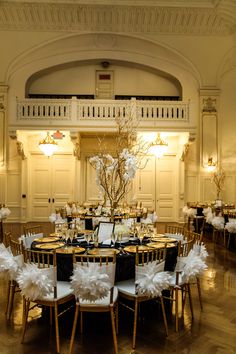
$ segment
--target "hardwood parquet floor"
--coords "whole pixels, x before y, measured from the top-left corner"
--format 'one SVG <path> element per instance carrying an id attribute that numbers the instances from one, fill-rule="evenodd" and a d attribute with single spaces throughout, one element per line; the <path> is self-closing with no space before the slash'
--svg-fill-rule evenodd
<path id="1" fill-rule="evenodd" d="M 180 322 L 180 330 L 177 334 L 174 330 L 174 316 L 168 311 L 169 336 L 166 338 L 161 314 L 156 304 L 151 304 L 141 309 L 143 316 L 139 322 L 138 329 L 136 350 L 132 351 L 131 347 L 132 327 L 132 314 L 124 309 L 120 309 L 118 344 L 120 354 L 152 354 L 156 353 L 165 354 L 169 353 L 190 354 L 227 354 L 236 353 L 236 252 L 226 250 L 220 245 L 214 246 L 208 241 L 206 245 L 209 255 L 207 261 L 208 267 L 201 279 L 203 302 L 203 311 L 200 310 L 196 289 L 193 290 L 194 310 L 194 320 L 192 321 L 188 305 L 186 307 L 184 317 Z M 7 282 L 0 278 L 0 354 L 48 354 L 55 353 L 54 331 L 50 332 L 47 316 L 40 317 L 39 310 L 35 311 L 27 330 L 24 344 L 20 344 L 22 307 L 21 297 L 17 293 L 12 319 L 7 321 L 5 317 L 6 291 Z M 74 353 L 85 354 L 113 354 L 113 347 L 109 314 L 88 314 L 85 318 L 85 326 L 83 336 L 77 332 Z M 73 318 L 73 312 L 60 319 L 60 331 L 61 353 L 64 354 L 68 352 L 70 336 Z"/>

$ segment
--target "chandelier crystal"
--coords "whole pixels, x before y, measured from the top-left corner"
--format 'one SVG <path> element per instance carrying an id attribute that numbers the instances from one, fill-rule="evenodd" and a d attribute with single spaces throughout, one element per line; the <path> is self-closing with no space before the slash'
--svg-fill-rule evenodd
<path id="1" fill-rule="evenodd" d="M 39 142 L 39 147 L 42 152 L 47 156 L 49 157 L 53 155 L 58 149 L 58 145 L 55 141 L 50 135 L 48 131 L 47 134 L 46 138 Z"/>

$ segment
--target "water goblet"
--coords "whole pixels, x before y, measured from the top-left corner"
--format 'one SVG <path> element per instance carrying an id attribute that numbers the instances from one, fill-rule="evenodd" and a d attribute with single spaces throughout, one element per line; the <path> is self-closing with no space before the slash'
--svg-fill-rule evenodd
<path id="1" fill-rule="evenodd" d="M 87 243 L 87 249 L 90 245 L 91 237 L 92 236 L 91 233 L 86 233 L 85 236 Z"/>

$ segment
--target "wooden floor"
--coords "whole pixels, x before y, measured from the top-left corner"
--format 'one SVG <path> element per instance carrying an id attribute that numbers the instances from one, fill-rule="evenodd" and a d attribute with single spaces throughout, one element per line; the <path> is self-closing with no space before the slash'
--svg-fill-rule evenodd
<path id="1" fill-rule="evenodd" d="M 169 353 L 190 354 L 223 354 L 236 353 L 236 252 L 228 251 L 218 244 L 215 248 L 209 240 L 205 242 L 210 255 L 207 260 L 208 269 L 202 277 L 203 305 L 203 311 L 200 310 L 196 292 L 193 293 L 195 318 L 192 322 L 187 305 L 184 318 L 181 322 L 179 334 L 174 332 L 174 318 L 169 310 L 168 316 L 169 330 L 169 336 L 166 338 L 161 315 L 157 305 L 152 304 L 141 309 L 143 315 L 139 322 L 137 337 L 137 346 L 135 351 L 131 350 L 132 314 L 120 308 L 120 325 L 118 338 L 119 354 L 133 353 L 140 354 Z M 0 354 L 34 354 L 41 353 L 46 354 L 55 353 L 54 335 L 50 333 L 47 316 L 40 317 L 41 310 L 37 310 L 34 314 L 27 330 L 24 344 L 20 344 L 21 325 L 22 305 L 20 295 L 16 297 L 13 318 L 8 322 L 5 317 L 6 291 L 6 281 L 0 278 Z M 109 315 L 104 314 L 89 315 L 85 316 L 85 328 L 82 337 L 77 333 L 74 353 L 82 354 L 113 354 L 113 348 Z M 73 317 L 73 311 L 60 320 L 61 354 L 67 353 L 68 349 Z"/>

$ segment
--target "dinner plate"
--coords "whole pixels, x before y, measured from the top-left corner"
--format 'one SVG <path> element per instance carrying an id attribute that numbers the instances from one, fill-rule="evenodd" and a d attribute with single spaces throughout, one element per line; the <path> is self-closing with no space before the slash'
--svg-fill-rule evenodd
<path id="1" fill-rule="evenodd" d="M 85 251 L 85 248 L 81 247 L 69 246 L 70 247 L 62 248 L 58 248 L 56 251 L 56 253 L 63 254 L 81 253 Z"/>
<path id="2" fill-rule="evenodd" d="M 124 248 L 124 252 L 125 251 L 129 253 L 136 253 L 136 250 L 138 246 L 138 252 L 146 252 L 150 251 L 150 247 L 144 246 L 145 245 L 140 246 L 130 245 L 132 246 L 128 246 Z"/>
<path id="3" fill-rule="evenodd" d="M 152 241 L 158 242 L 171 243 L 176 242 L 176 239 L 172 238 L 162 237 L 164 238 L 157 238 L 154 240 L 153 238 Z"/>
<path id="4" fill-rule="evenodd" d="M 88 250 L 88 254 L 91 255 L 97 255 L 101 256 L 105 255 L 104 256 L 108 255 L 109 256 L 113 255 L 114 251 L 117 255 L 120 251 L 118 249 L 110 248 L 94 248 L 90 250 Z"/>
<path id="5" fill-rule="evenodd" d="M 54 242 L 59 240 L 60 238 L 55 236 L 53 237 L 43 237 L 34 239 L 35 242 L 46 243 Z"/>
<path id="6" fill-rule="evenodd" d="M 51 250 L 59 248 L 64 246 L 65 244 L 62 242 L 58 242 L 56 243 L 43 243 L 36 245 L 35 244 L 35 248 L 43 250 Z"/>
<path id="7" fill-rule="evenodd" d="M 157 249 L 163 248 L 167 247 L 165 245 L 165 243 L 157 242 L 151 242 L 146 244 L 148 245 L 146 246 Z"/>

